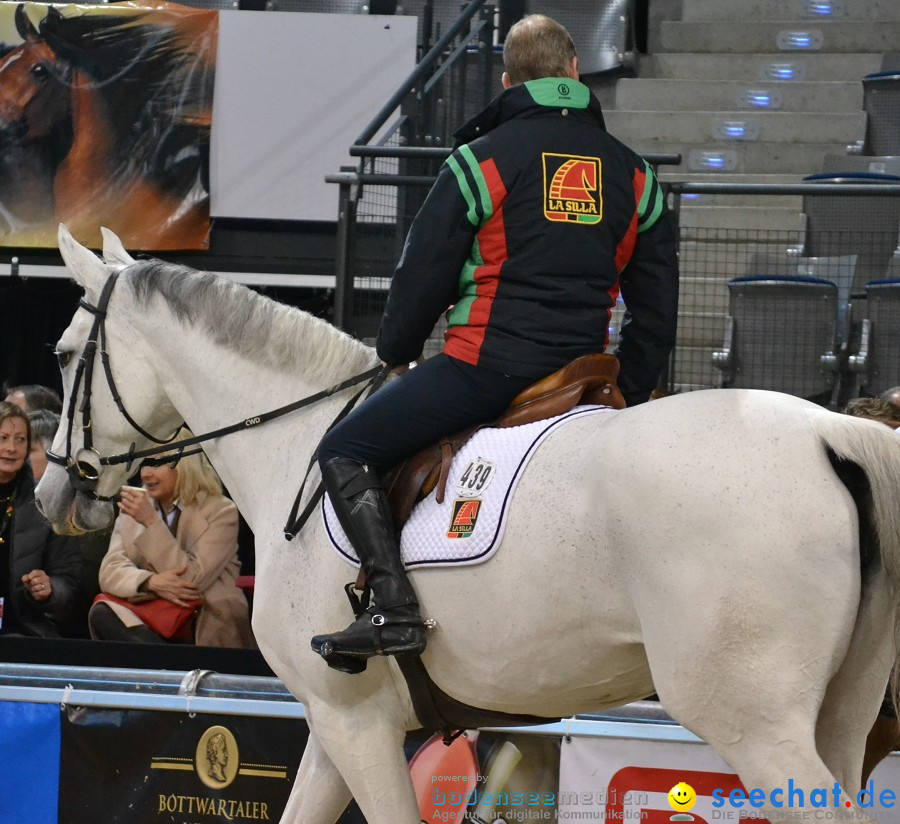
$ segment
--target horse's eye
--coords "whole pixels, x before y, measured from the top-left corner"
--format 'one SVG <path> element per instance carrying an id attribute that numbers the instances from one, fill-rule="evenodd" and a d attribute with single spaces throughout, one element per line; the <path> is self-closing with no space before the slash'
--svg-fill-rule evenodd
<path id="1" fill-rule="evenodd" d="M 31 73 L 36 77 L 42 79 L 48 75 L 48 71 L 47 67 L 42 64 L 37 64 L 31 68 Z"/>
<path id="2" fill-rule="evenodd" d="M 60 369 L 64 369 L 69 363 L 71 359 L 71 352 L 65 351 L 58 351 L 54 354 L 56 354 L 58 361 Z"/>

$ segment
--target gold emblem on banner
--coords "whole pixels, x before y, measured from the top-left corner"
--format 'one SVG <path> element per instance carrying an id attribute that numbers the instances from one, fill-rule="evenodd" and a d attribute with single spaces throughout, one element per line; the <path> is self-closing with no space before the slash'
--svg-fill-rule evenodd
<path id="1" fill-rule="evenodd" d="M 196 750 L 194 764 L 197 774 L 204 785 L 213 789 L 219 790 L 229 786 L 234 780 L 239 770 L 239 754 L 237 742 L 230 730 L 222 726 L 213 726 L 206 730 L 199 739 Z"/>

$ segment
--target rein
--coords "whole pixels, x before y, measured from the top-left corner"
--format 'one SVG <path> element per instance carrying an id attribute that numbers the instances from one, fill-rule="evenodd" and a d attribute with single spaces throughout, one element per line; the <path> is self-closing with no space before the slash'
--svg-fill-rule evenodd
<path id="1" fill-rule="evenodd" d="M 47 460 L 66 468 L 72 488 L 101 501 L 113 501 L 115 497 L 98 495 L 95 490 L 103 468 L 124 463 L 129 470 L 136 460 L 172 451 L 171 443 L 177 435 L 183 424 L 168 438 L 157 438 L 140 426 L 126 410 L 115 383 L 106 349 L 105 319 L 110 298 L 118 277 L 127 266 L 120 266 L 111 273 L 104 286 L 96 307 L 82 298 L 78 304 L 95 317 L 77 367 L 66 415 L 68 422 L 65 457 L 47 449 Z M 329 426 L 329 430 L 347 415 L 367 390 L 370 394 L 380 387 L 391 370 L 387 367 L 377 366 L 305 398 L 275 409 L 179 442 L 176 456 L 157 463 L 176 463 L 183 457 L 203 452 L 200 448 L 184 451 L 189 447 L 239 431 L 244 431 L 313 404 L 351 387 L 368 381 L 348 402 Z M 98 349 L 107 383 L 118 410 L 135 430 L 158 446 L 136 451 L 134 441 L 127 452 L 105 457 L 94 448 L 91 415 L 91 400 L 95 361 Z M 318 454 L 314 451 L 285 528 L 285 537 L 290 541 L 308 518 L 324 491 L 323 483 L 319 485 L 299 518 L 297 512 L 307 480 Z M 80 412 L 84 445 L 72 455 L 72 438 L 76 410 Z M 83 380 L 82 403 L 76 407 L 76 399 Z"/>

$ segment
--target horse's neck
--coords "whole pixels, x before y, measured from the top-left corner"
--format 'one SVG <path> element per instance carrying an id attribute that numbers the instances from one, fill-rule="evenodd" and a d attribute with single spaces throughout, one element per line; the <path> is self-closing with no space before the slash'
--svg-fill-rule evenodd
<path id="1" fill-rule="evenodd" d="M 257 361 L 219 345 L 198 331 L 186 347 L 186 331 L 174 317 L 171 322 L 179 328 L 153 330 L 151 338 L 167 350 L 159 359 L 160 379 L 173 406 L 196 435 L 252 418 L 307 397 L 342 380 L 374 360 L 374 353 L 363 351 L 349 339 L 337 341 L 338 348 L 347 346 L 346 370 L 324 378 L 309 375 L 310 367 L 302 362 L 306 353 L 298 352 L 296 369 L 282 370 L 260 365 Z M 259 534 L 259 524 L 272 529 L 275 517 L 279 533 L 307 466 L 323 434 L 356 388 L 318 401 L 312 405 L 256 427 L 251 424 L 244 430 L 204 444 L 204 448 L 251 527 Z"/>

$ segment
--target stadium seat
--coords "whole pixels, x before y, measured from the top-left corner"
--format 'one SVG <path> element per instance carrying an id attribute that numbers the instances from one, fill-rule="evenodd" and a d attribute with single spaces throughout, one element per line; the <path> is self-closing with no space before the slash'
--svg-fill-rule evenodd
<path id="1" fill-rule="evenodd" d="M 722 373 L 721 383 L 723 387 L 764 389 L 789 393 L 835 407 L 839 382 L 840 360 L 837 334 L 838 318 L 838 286 L 823 278 L 748 276 L 729 280 L 729 310 L 722 349 L 713 352 L 713 363 Z"/>
<path id="2" fill-rule="evenodd" d="M 849 358 L 849 368 L 867 394 L 876 395 L 900 383 L 900 279 L 891 278 L 873 281 L 866 285 L 866 309 L 861 331 L 858 353 Z"/>
<path id="3" fill-rule="evenodd" d="M 852 288 L 857 259 L 857 255 L 846 255 L 831 257 L 799 257 L 788 254 L 775 255 L 771 254 L 757 253 L 751 256 L 751 262 L 747 271 L 748 275 L 773 279 L 812 278 L 830 282 L 837 286 L 838 292 L 836 339 L 839 347 L 851 340 L 851 325 Z"/>
<path id="4" fill-rule="evenodd" d="M 806 220 L 806 226 L 799 253 L 806 257 L 833 257 L 856 254 L 857 260 L 852 287 L 853 291 L 861 291 L 869 281 L 883 278 L 900 241 L 900 197 L 859 194 L 838 195 L 824 193 L 803 195 L 803 210 Z M 804 182 L 830 184 L 864 184 L 875 183 L 900 184 L 900 157 L 854 158 L 847 156 L 845 165 L 849 167 L 864 161 L 880 163 L 882 167 L 896 172 L 896 174 L 852 170 L 825 172 L 804 178 Z"/>
<path id="5" fill-rule="evenodd" d="M 863 80 L 864 99 L 863 103 L 867 118 L 866 136 L 863 153 L 871 155 L 893 155 L 900 154 L 900 70 L 895 68 L 867 75 Z"/>

